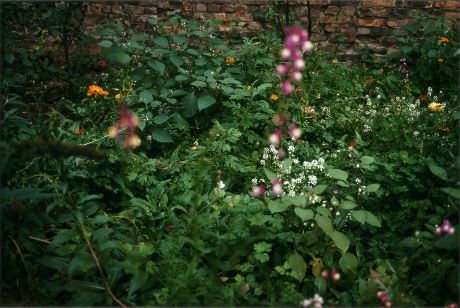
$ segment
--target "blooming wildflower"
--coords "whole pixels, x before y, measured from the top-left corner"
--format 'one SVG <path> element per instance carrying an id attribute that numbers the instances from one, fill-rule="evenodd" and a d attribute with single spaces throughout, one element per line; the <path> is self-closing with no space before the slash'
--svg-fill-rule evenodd
<path id="1" fill-rule="evenodd" d="M 81 128 L 77 128 L 75 132 L 78 136 L 82 136 L 84 134 L 84 130 Z"/>
<path id="2" fill-rule="evenodd" d="M 407 82 L 408 81 L 409 73 L 409 69 L 408 65 L 407 60 L 406 58 L 402 58 L 401 60 L 400 58 L 400 67 L 399 69 L 400 73 L 404 75 L 405 76 L 404 80 Z"/>
<path id="3" fill-rule="evenodd" d="M 437 61 L 440 65 L 441 64 L 445 61 L 443 58 L 438 58 Z"/>
<path id="4" fill-rule="evenodd" d="M 277 157 L 280 159 L 284 158 L 286 156 L 286 152 L 282 149 L 279 149 L 277 152 Z"/>
<path id="5" fill-rule="evenodd" d="M 444 219 L 442 224 L 441 226 L 436 228 L 435 231 L 436 234 L 439 235 L 443 235 L 441 234 L 446 233 L 450 235 L 451 235 L 454 233 L 454 229 L 451 224 L 449 220 L 445 219 Z"/>
<path id="6" fill-rule="evenodd" d="M 449 41 L 450 40 L 446 37 L 441 37 L 439 40 L 439 42 L 444 43 L 448 43 Z"/>
<path id="7" fill-rule="evenodd" d="M 305 107 L 304 110 L 305 113 L 313 116 L 316 116 L 317 114 L 313 107 Z"/>
<path id="8" fill-rule="evenodd" d="M 119 93 L 115 95 L 115 99 L 118 100 L 122 99 L 121 98 L 121 94 Z"/>
<path id="9" fill-rule="evenodd" d="M 275 101 L 279 99 L 279 96 L 275 94 L 272 94 L 270 98 L 272 101 Z"/>
<path id="10" fill-rule="evenodd" d="M 451 132 L 451 128 L 445 127 L 439 127 L 437 130 L 440 132 L 446 133 Z"/>
<path id="11" fill-rule="evenodd" d="M 334 58 L 331 62 L 333 63 L 331 64 L 336 64 L 338 62 L 337 59 Z"/>
<path id="12" fill-rule="evenodd" d="M 293 81 L 298 82 L 302 79 L 302 74 L 299 72 L 293 72 L 291 76 L 291 77 Z"/>
<path id="13" fill-rule="evenodd" d="M 428 107 L 431 111 L 435 112 L 442 111 L 445 109 L 446 105 L 447 104 L 435 103 L 437 102 L 433 102 L 429 104 Z"/>
<path id="14" fill-rule="evenodd" d="M 103 69 L 107 68 L 108 64 L 106 60 L 104 59 L 102 59 L 98 61 L 98 64 L 99 68 Z"/>
<path id="15" fill-rule="evenodd" d="M 137 147 L 141 144 L 141 140 L 138 136 L 138 135 L 134 133 L 130 133 L 123 143 L 126 148 L 133 149 Z"/>
<path id="16" fill-rule="evenodd" d="M 223 181 L 219 181 L 217 184 L 217 187 L 220 189 L 224 189 L 225 187 L 225 183 L 224 185 Z"/>
<path id="17" fill-rule="evenodd" d="M 96 85 L 90 85 L 87 92 L 87 96 L 95 96 L 97 95 L 106 96 L 110 93 L 104 90 L 100 87 Z"/>
<path id="18" fill-rule="evenodd" d="M 301 131 L 297 126 L 295 123 L 292 123 L 289 129 L 289 135 L 290 135 L 292 140 L 298 140 L 301 136 Z"/>
<path id="19" fill-rule="evenodd" d="M 275 146 L 279 144 L 281 140 L 282 134 L 280 130 L 278 129 L 271 134 L 270 135 L 268 139 L 269 143 L 275 145 Z"/>
<path id="20" fill-rule="evenodd" d="M 227 64 L 231 64 L 235 62 L 236 61 L 235 58 L 231 57 L 227 57 L 225 61 Z"/>
<path id="21" fill-rule="evenodd" d="M 127 130 L 127 137 L 123 141 L 123 145 L 127 148 L 133 149 L 139 146 L 141 142 L 140 138 L 139 138 L 135 132 L 135 129 L 139 123 L 139 120 L 137 116 L 132 114 L 128 109 L 125 104 L 121 104 L 119 111 L 119 120 L 112 126 L 108 130 L 108 135 L 112 138 L 120 137 L 119 136 L 122 130 Z"/>
<path id="22" fill-rule="evenodd" d="M 377 291 L 377 296 L 380 300 L 380 304 L 385 307 L 388 308 L 392 307 L 392 303 L 389 300 L 388 296 L 385 291 L 379 291 L 378 293 Z"/>
<path id="23" fill-rule="evenodd" d="M 273 195 L 276 196 L 277 196 L 281 195 L 283 191 L 282 190 L 282 184 L 280 179 L 277 179 L 273 180 L 271 184 L 272 184 L 272 190 L 271 190 Z"/>
<path id="24" fill-rule="evenodd" d="M 285 75 L 288 71 L 288 66 L 286 65 L 279 65 L 276 67 L 276 71 L 277 75 L 281 76 Z"/>
<path id="25" fill-rule="evenodd" d="M 357 145 L 358 144 L 356 140 L 352 140 L 348 145 L 349 146 L 347 146 L 349 150 L 350 150 L 354 149 Z"/>
<path id="26" fill-rule="evenodd" d="M 322 297 L 320 295 L 316 294 L 315 294 L 313 298 L 307 299 L 306 299 L 300 303 L 304 308 L 310 307 L 315 308 L 322 308 L 323 306 L 324 301 Z"/>
<path id="27" fill-rule="evenodd" d="M 282 85 L 282 91 L 285 95 L 289 95 L 292 91 L 293 89 L 291 83 L 287 80 L 285 80 Z"/>

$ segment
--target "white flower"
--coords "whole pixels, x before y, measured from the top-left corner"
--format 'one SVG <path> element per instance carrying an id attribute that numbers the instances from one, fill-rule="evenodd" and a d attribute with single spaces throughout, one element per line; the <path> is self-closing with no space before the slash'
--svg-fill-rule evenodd
<path id="1" fill-rule="evenodd" d="M 317 177 L 314 175 L 309 175 L 308 178 L 308 183 L 313 186 L 315 186 L 317 183 Z"/>
<path id="2" fill-rule="evenodd" d="M 219 189 L 223 189 L 225 187 L 225 183 L 224 185 L 223 181 L 219 181 L 217 184 L 217 185 Z"/>
<path id="3" fill-rule="evenodd" d="M 360 184 L 361 182 L 362 181 L 358 178 L 355 179 L 356 184 Z"/>

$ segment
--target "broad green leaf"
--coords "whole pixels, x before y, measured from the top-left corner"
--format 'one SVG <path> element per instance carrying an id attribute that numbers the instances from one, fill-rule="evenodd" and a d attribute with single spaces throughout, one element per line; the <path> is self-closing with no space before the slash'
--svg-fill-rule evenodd
<path id="1" fill-rule="evenodd" d="M 112 42 L 107 40 L 104 40 L 100 42 L 99 41 L 98 45 L 105 48 L 111 47 L 113 44 Z"/>
<path id="2" fill-rule="evenodd" d="M 165 66 L 164 63 L 158 60 L 149 60 L 147 63 L 149 66 L 161 74 L 163 74 L 165 70 Z"/>
<path id="3" fill-rule="evenodd" d="M 152 138 L 157 141 L 163 143 L 168 143 L 173 142 L 172 138 L 170 134 L 167 130 L 161 129 L 154 129 L 152 132 Z"/>
<path id="4" fill-rule="evenodd" d="M 290 256 L 289 260 L 290 268 L 291 266 L 293 276 L 300 282 L 302 281 L 305 276 L 306 271 L 307 269 L 307 265 L 302 256 L 296 252 L 292 255 Z"/>
<path id="5" fill-rule="evenodd" d="M 330 176 L 335 179 L 345 181 L 347 180 L 348 176 L 347 172 L 344 171 L 339 169 L 330 169 L 329 172 Z"/>
<path id="6" fill-rule="evenodd" d="M 187 41 L 187 37 L 183 35 L 172 35 L 172 38 L 174 42 L 178 45 L 182 45 L 183 44 Z"/>
<path id="7" fill-rule="evenodd" d="M 323 231 L 326 234 L 330 236 L 332 235 L 333 231 L 332 223 L 329 217 L 328 217 L 321 215 L 316 215 L 315 219 L 318 225 Z"/>
<path id="8" fill-rule="evenodd" d="M 370 193 L 378 191 L 378 190 L 380 186 L 380 184 L 371 184 L 367 186 L 366 191 Z"/>
<path id="9" fill-rule="evenodd" d="M 351 212 L 352 218 L 358 222 L 364 225 L 366 222 L 367 215 L 367 211 L 363 210 L 355 210 Z"/>
<path id="10" fill-rule="evenodd" d="M 342 232 L 338 231 L 333 231 L 332 235 L 330 235 L 336 246 L 344 253 L 348 250 L 350 242 L 348 238 Z"/>
<path id="11" fill-rule="evenodd" d="M 200 111 L 213 105 L 214 103 L 215 105 L 216 100 L 215 98 L 209 95 L 205 94 L 206 95 L 201 95 L 197 100 L 199 111 Z"/>
<path id="12" fill-rule="evenodd" d="M 441 190 L 446 193 L 452 197 L 457 198 L 455 199 L 460 199 L 460 191 L 459 189 L 451 188 L 442 188 Z"/>
<path id="13" fill-rule="evenodd" d="M 264 167 L 264 172 L 267 177 L 270 181 L 272 181 L 276 179 L 277 179 L 277 177 L 276 173 L 275 173 Z"/>
<path id="14" fill-rule="evenodd" d="M 314 216 L 314 214 L 312 210 L 310 209 L 304 209 L 299 207 L 295 207 L 294 211 L 296 215 L 304 221 L 312 219 Z"/>
<path id="15" fill-rule="evenodd" d="M 429 161 L 428 162 L 428 166 L 431 172 L 438 177 L 442 179 L 447 181 L 448 180 L 447 175 L 447 173 L 445 169 L 439 166 L 432 160 L 431 160 Z"/>
<path id="16" fill-rule="evenodd" d="M 196 98 L 194 93 L 190 93 L 183 98 L 181 102 L 183 107 L 183 114 L 186 118 L 193 117 L 196 113 L 198 108 L 196 102 Z"/>
<path id="17" fill-rule="evenodd" d="M 151 92 L 147 90 L 142 90 L 139 95 L 139 100 L 147 104 L 151 103 L 153 100 L 153 96 Z"/>
<path id="18" fill-rule="evenodd" d="M 168 47 L 168 40 L 166 38 L 162 37 L 155 37 L 153 40 L 154 43 L 159 46 L 164 48 Z"/>
<path id="19" fill-rule="evenodd" d="M 206 82 L 198 80 L 196 80 L 190 84 L 193 86 L 198 87 L 205 87 L 207 86 Z"/>
<path id="20" fill-rule="evenodd" d="M 341 257 L 339 261 L 339 264 L 341 268 L 344 272 L 350 272 L 355 273 L 358 265 L 358 261 L 356 257 L 351 253 L 345 252 Z"/>
<path id="21" fill-rule="evenodd" d="M 318 195 L 321 194 L 327 189 L 328 185 L 325 185 L 321 184 L 319 185 L 318 185 L 313 188 L 313 192 Z"/>
<path id="22" fill-rule="evenodd" d="M 369 224 L 376 227 L 381 227 L 381 224 L 377 217 L 373 214 L 369 212 L 367 213 L 366 222 Z"/>
<path id="23" fill-rule="evenodd" d="M 362 157 L 361 158 L 361 163 L 364 165 L 368 165 L 372 164 L 375 160 L 375 158 L 370 156 L 364 156 Z"/>
<path id="24" fill-rule="evenodd" d="M 171 54 L 167 56 L 168 58 L 175 66 L 180 67 L 184 62 L 183 58 L 178 56 L 174 54 Z"/>
<path id="25" fill-rule="evenodd" d="M 171 117 L 163 114 L 160 114 L 153 118 L 153 122 L 156 124 L 162 124 L 166 122 Z"/>
<path id="26" fill-rule="evenodd" d="M 350 210 L 356 208 L 358 205 L 357 204 L 353 202 L 348 200 L 344 200 L 341 204 L 341 208 L 342 208 L 346 210 Z"/>
<path id="27" fill-rule="evenodd" d="M 285 211 L 289 206 L 290 205 L 282 202 L 278 199 L 276 200 L 269 200 L 268 203 L 268 207 L 271 212 L 272 213 L 276 213 Z"/>
<path id="28" fill-rule="evenodd" d="M 177 75 L 175 78 L 175 80 L 180 82 L 181 81 L 186 81 L 190 78 L 184 75 Z"/>
<path id="29" fill-rule="evenodd" d="M 285 196 L 282 200 L 287 203 L 300 207 L 305 207 L 307 203 L 306 197 L 304 196 L 297 196 L 293 197 Z"/>

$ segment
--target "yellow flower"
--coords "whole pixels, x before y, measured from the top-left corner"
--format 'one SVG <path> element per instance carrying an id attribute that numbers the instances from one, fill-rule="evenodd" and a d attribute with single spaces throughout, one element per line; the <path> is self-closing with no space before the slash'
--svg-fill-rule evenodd
<path id="1" fill-rule="evenodd" d="M 227 59 L 225 60 L 227 64 L 230 64 L 235 62 L 236 61 L 235 58 L 231 57 L 227 57 L 229 58 L 225 58 Z"/>
<path id="2" fill-rule="evenodd" d="M 95 96 L 97 95 L 106 96 L 110 93 L 104 90 L 100 87 L 96 85 L 90 85 L 87 94 L 87 96 Z"/>
<path id="3" fill-rule="evenodd" d="M 441 37 L 439 40 L 439 42 L 444 43 L 448 43 L 449 41 L 450 40 L 446 37 Z"/>
<path id="4" fill-rule="evenodd" d="M 444 59 L 440 58 L 437 59 L 437 60 L 439 64 L 442 64 L 444 61 Z"/>
<path id="5" fill-rule="evenodd" d="M 272 94 L 270 98 L 272 101 L 275 101 L 279 99 L 279 96 L 275 94 Z"/>
<path id="6" fill-rule="evenodd" d="M 338 62 L 337 59 L 333 59 L 332 62 L 334 64 L 336 64 Z"/>
<path id="7" fill-rule="evenodd" d="M 437 102 L 433 102 L 429 104 L 428 107 L 430 110 L 435 112 L 442 111 L 445 109 L 446 105 L 447 104 L 435 103 Z"/>
<path id="8" fill-rule="evenodd" d="M 121 93 L 120 95 L 119 93 L 115 95 L 115 99 L 118 100 L 122 99 L 121 98 Z"/>

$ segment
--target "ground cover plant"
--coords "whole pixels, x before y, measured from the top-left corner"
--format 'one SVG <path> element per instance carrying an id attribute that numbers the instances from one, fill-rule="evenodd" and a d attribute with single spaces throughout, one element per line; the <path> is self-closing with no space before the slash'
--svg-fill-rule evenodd
<path id="1" fill-rule="evenodd" d="M 340 63 L 333 54 L 318 52 L 305 31 L 294 23 L 284 29 L 284 34 L 267 31 L 231 47 L 216 33 L 216 21 L 199 22 L 174 14 L 163 20 L 149 19 L 142 33 L 113 22 L 87 36 L 63 40 L 68 33 L 44 31 L 71 11 L 78 22 L 78 7 L 45 5 L 35 27 L 41 31 L 37 43 L 54 42 L 55 49 L 30 48 L 20 44 L 20 32 L 9 30 L 2 57 L 5 73 L 2 77 L 0 164 L 1 184 L 2 296 L 6 303 L 28 305 L 108 305 L 131 306 L 181 305 L 368 306 L 454 306 L 458 299 L 458 163 L 458 84 L 451 76 L 458 76 L 459 36 L 446 22 L 422 15 L 406 27 L 401 53 L 388 57 L 387 62 L 371 66 Z M 9 9 L 20 15 L 21 6 L 12 3 Z M 102 49 L 93 55 L 87 45 Z M 64 51 L 61 61 L 54 56 Z"/>

